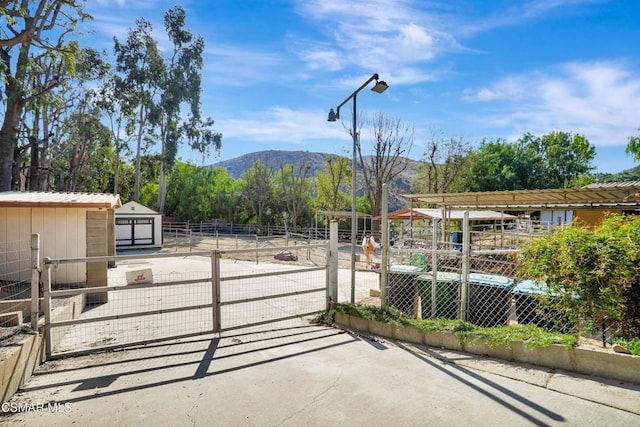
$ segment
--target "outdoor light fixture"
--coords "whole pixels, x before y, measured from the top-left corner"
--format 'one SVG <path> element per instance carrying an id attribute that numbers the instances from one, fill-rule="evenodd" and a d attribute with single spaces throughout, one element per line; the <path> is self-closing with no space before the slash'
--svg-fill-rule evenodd
<path id="1" fill-rule="evenodd" d="M 379 80 L 381 81 L 377 81 L 375 85 L 371 90 L 377 93 L 383 93 L 387 88 L 388 90 L 388 86 L 386 82 Z"/>
<path id="2" fill-rule="evenodd" d="M 330 109 L 328 117 L 328 122 L 334 122 L 340 119 L 340 108 L 351 99 L 353 99 L 353 111 L 352 134 L 353 143 L 352 154 L 352 195 L 351 218 L 351 303 L 355 303 L 355 267 L 356 251 L 357 229 L 356 187 L 356 151 L 358 134 L 357 129 L 357 109 L 356 98 L 357 94 L 374 80 L 377 82 L 371 90 L 377 93 L 383 93 L 388 87 L 386 82 L 379 80 L 378 73 L 372 75 L 369 79 L 348 97 L 343 102 L 337 106 L 336 110 Z"/>

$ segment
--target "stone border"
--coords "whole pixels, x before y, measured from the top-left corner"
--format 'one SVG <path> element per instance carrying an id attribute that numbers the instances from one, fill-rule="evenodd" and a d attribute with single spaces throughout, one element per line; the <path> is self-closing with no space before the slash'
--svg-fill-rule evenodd
<path id="1" fill-rule="evenodd" d="M 587 349 L 579 347 L 569 348 L 555 344 L 545 347 L 538 347 L 530 348 L 520 341 L 514 341 L 510 348 L 500 345 L 491 347 L 479 340 L 469 339 L 461 343 L 456 335 L 452 333 L 425 333 L 412 326 L 401 327 L 388 323 L 365 319 L 340 312 L 335 312 L 335 324 L 342 327 L 396 340 L 459 351 L 510 361 L 535 365 L 628 382 L 640 384 L 640 357 L 633 355 Z"/>

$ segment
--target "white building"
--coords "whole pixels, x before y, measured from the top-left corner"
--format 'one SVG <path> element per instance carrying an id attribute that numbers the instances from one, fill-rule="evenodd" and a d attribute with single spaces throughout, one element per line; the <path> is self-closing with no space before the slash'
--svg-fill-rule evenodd
<path id="1" fill-rule="evenodd" d="M 116 247 L 120 249 L 161 248 L 163 243 L 162 230 L 162 216 L 159 212 L 154 211 L 135 201 L 130 201 L 119 208 L 115 210 Z"/>

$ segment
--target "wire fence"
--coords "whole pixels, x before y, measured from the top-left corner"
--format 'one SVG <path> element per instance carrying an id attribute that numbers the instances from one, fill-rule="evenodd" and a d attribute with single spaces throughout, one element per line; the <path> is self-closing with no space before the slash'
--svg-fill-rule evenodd
<path id="1" fill-rule="evenodd" d="M 32 272 L 31 259 L 31 240 L 20 240 L 18 241 L 8 241 L 0 242 L 0 329 L 0 338 L 16 333 L 14 329 L 22 326 L 22 321 L 29 316 L 29 310 L 31 298 L 31 276 Z"/>
<path id="2" fill-rule="evenodd" d="M 469 230 L 467 238 L 457 231 L 440 231 L 436 229 L 434 238 L 434 231 L 422 234 L 423 239 L 413 239 L 405 247 L 391 246 L 388 251 L 386 300 L 382 303 L 394 307 L 408 316 L 422 318 L 440 318 L 465 320 L 482 327 L 490 327 L 513 324 L 528 324 L 538 326 L 552 332 L 573 333 L 579 332 L 581 336 L 601 340 L 603 344 L 613 342 L 617 330 L 605 322 L 596 329 L 586 330 L 584 321 L 577 324 L 569 318 L 557 296 L 548 292 L 544 283 L 518 276 L 518 244 L 515 240 L 507 240 L 502 232 L 493 236 L 486 230 L 481 232 Z M 488 242 L 497 242 L 493 246 Z"/>
<path id="3" fill-rule="evenodd" d="M 47 357 L 57 357 L 145 344 L 156 341 L 224 331 L 309 316 L 325 308 L 328 294 L 327 243 L 306 248 L 324 252 L 324 261 L 317 265 L 309 265 L 305 260 L 298 262 L 294 252 L 282 247 L 161 253 L 66 259 L 48 259 L 45 263 L 45 328 Z M 80 286 L 65 286 L 57 277 L 58 266 L 82 263 L 95 263 L 99 261 L 115 261 L 116 267 L 109 269 L 106 283 Z M 283 253 L 293 258 L 283 258 Z"/>

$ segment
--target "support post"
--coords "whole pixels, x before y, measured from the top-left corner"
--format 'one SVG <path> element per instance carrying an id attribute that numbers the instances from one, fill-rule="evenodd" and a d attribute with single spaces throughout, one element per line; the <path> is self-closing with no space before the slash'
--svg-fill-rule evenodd
<path id="1" fill-rule="evenodd" d="M 381 228 L 382 237 L 381 248 L 381 270 L 380 279 L 381 301 L 381 308 L 386 308 L 388 304 L 388 299 L 387 295 L 388 291 L 388 285 L 389 243 L 389 231 L 388 208 L 388 191 L 387 184 L 383 182 L 382 191 L 381 207 L 382 211 Z"/>
<path id="2" fill-rule="evenodd" d="M 30 316 L 31 322 L 31 328 L 37 331 L 39 310 L 39 290 L 40 268 L 40 235 L 36 233 L 31 235 L 31 262 L 32 266 L 31 285 L 31 312 Z"/>
<path id="3" fill-rule="evenodd" d="M 338 222 L 335 220 L 331 220 L 330 225 L 329 247 L 328 256 L 327 285 L 328 293 L 328 297 L 327 297 L 329 305 L 338 302 L 338 246 Z"/>
<path id="4" fill-rule="evenodd" d="M 52 352 L 52 348 L 51 307 L 50 301 L 51 283 L 51 264 L 46 264 L 45 268 L 43 296 L 43 307 L 45 322 L 44 327 L 45 349 L 45 361 L 51 359 Z"/>
<path id="5" fill-rule="evenodd" d="M 461 295 L 461 313 L 460 320 L 466 321 L 468 316 L 469 282 L 468 284 L 470 261 L 470 240 L 469 217 L 469 212 L 465 210 L 464 215 L 462 231 L 463 232 L 462 253 Z"/>
<path id="6" fill-rule="evenodd" d="M 211 251 L 211 279 L 212 285 L 211 289 L 212 293 L 212 332 L 216 333 L 220 332 L 221 326 L 220 293 L 220 267 L 219 254 L 217 250 Z"/>
<path id="7" fill-rule="evenodd" d="M 439 220 L 434 218 L 432 221 L 432 245 L 431 266 L 432 277 L 431 300 L 431 318 L 436 318 L 437 314 L 437 297 L 438 273 L 437 269 L 438 263 L 438 255 L 437 250 L 438 248 Z"/>
<path id="8" fill-rule="evenodd" d="M 352 149 L 352 184 L 351 229 L 351 303 L 355 305 L 355 279 L 356 275 L 355 264 L 356 255 L 357 233 L 357 206 L 356 187 L 357 183 L 356 174 L 357 167 L 356 162 L 357 134 L 357 122 L 356 93 L 353 94 L 353 110 Z"/>

